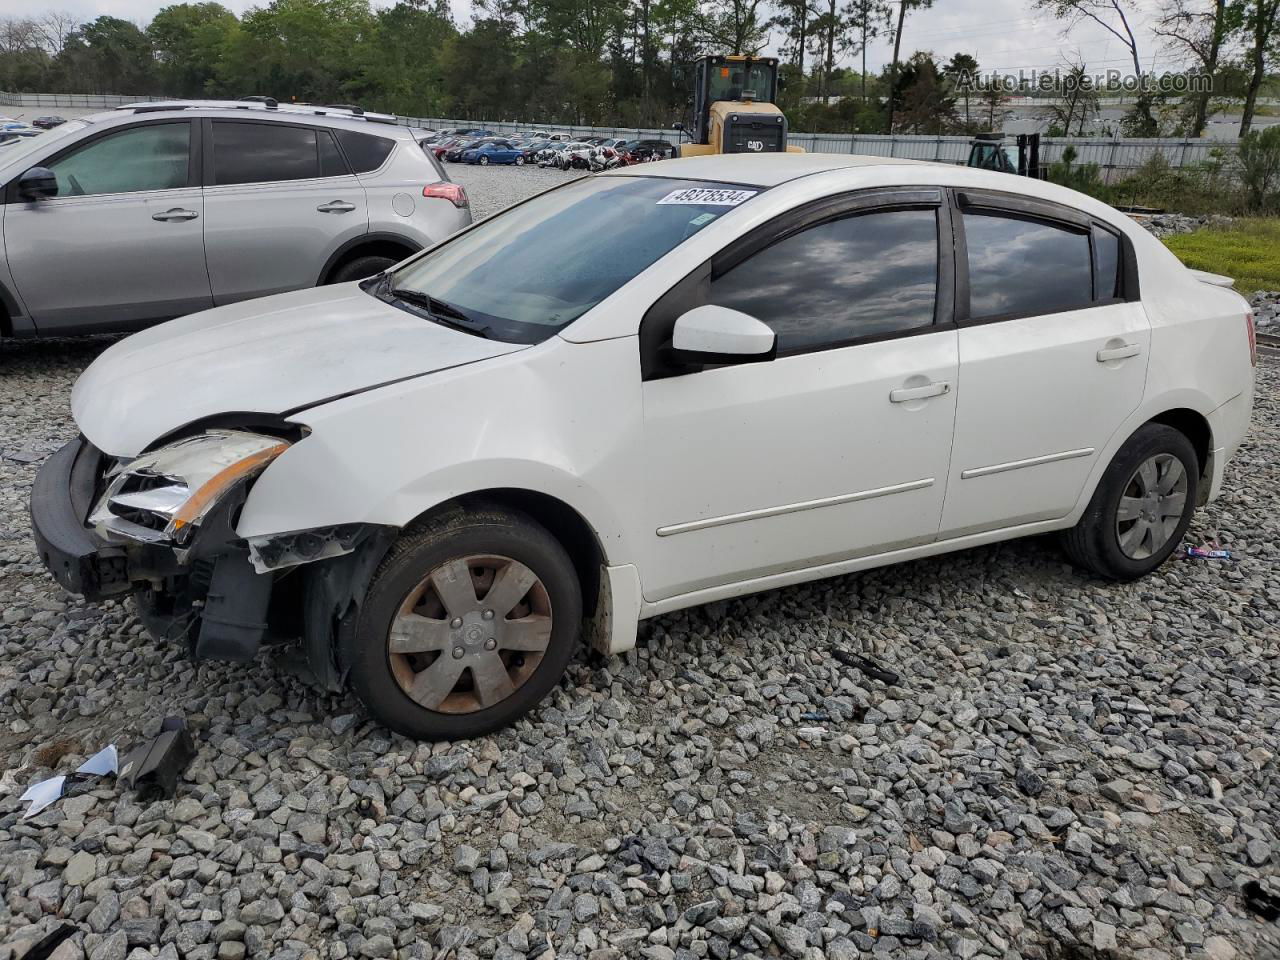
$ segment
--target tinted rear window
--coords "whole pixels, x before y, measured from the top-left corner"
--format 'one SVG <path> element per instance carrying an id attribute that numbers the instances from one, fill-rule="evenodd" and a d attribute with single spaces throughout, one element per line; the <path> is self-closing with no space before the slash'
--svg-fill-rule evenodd
<path id="1" fill-rule="evenodd" d="M 369 172 L 378 169 L 388 157 L 394 146 L 395 140 L 349 130 L 338 129 L 334 131 L 354 172 L 359 173 Z"/>
<path id="2" fill-rule="evenodd" d="M 972 319 L 1052 314 L 1089 306 L 1093 298 L 1090 240 L 1088 233 L 1044 221 L 1008 215 L 964 212 L 963 219 L 969 266 L 970 314 Z"/>
<path id="3" fill-rule="evenodd" d="M 213 121 L 214 155 L 214 183 L 220 185 L 279 181 L 314 178 L 319 175 L 320 166 L 315 129 L 275 123 L 259 123 L 228 121 Z"/>

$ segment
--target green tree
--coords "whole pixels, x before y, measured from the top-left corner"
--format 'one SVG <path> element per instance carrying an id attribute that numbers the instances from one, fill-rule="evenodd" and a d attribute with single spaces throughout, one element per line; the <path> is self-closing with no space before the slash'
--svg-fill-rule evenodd
<path id="1" fill-rule="evenodd" d="M 926 9 L 932 6 L 933 0 L 896 0 L 899 8 L 894 33 L 893 51 L 889 74 L 889 98 L 886 127 L 888 133 L 893 134 L 897 92 L 899 88 L 897 77 L 902 36 L 907 15 L 909 11 Z"/>
<path id="2" fill-rule="evenodd" d="M 972 124 L 970 108 L 973 91 L 972 82 L 978 72 L 979 67 L 977 59 L 969 54 L 957 52 L 942 69 L 942 75 L 963 105 L 965 126 L 967 130 Z"/>
<path id="3" fill-rule="evenodd" d="M 218 76 L 225 90 L 236 95 L 265 95 L 310 102 L 340 102 L 360 88 L 360 48 L 372 38 L 376 23 L 366 0 L 273 0 L 267 6 L 252 9 L 243 16 L 240 30 L 233 34 Z"/>
<path id="4" fill-rule="evenodd" d="M 359 75 L 359 87 L 354 98 L 371 108 L 402 115 L 441 116 L 448 108 L 450 95 L 443 65 L 444 51 L 458 36 L 447 1 L 438 0 L 431 5 L 414 2 L 401 2 L 392 7 L 378 11 L 369 42 L 362 44 L 356 52 Z"/>
<path id="5" fill-rule="evenodd" d="M 1280 56 L 1280 0 L 1238 0 L 1238 10 L 1236 14 L 1242 21 L 1247 42 L 1247 59 L 1249 76 L 1239 134 L 1242 139 L 1249 133 L 1256 108 L 1258 93 L 1266 76 L 1268 59 Z"/>
<path id="6" fill-rule="evenodd" d="M 141 29 L 127 20 L 104 15 L 89 23 L 83 24 L 68 37 L 57 60 L 58 69 L 66 79 L 78 84 L 83 92 L 133 94 L 154 93 L 154 61 L 150 42 Z"/>
<path id="7" fill-rule="evenodd" d="M 158 75 L 161 87 L 166 94 L 188 96 L 208 95 L 215 91 L 217 69 L 233 34 L 239 29 L 239 20 L 227 8 L 216 2 L 177 3 L 160 9 L 145 32 L 153 47 L 158 65 Z"/>

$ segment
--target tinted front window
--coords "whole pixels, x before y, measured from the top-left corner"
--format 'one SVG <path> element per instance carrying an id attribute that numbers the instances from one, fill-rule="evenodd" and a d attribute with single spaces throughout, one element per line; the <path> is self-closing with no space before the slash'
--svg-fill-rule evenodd
<path id="1" fill-rule="evenodd" d="M 755 195 L 759 190 L 715 183 L 653 178 L 601 177 L 581 180 L 538 196 L 489 219 L 391 275 L 391 285 L 428 295 L 463 311 L 492 337 L 513 342 L 540 342 L 573 321 L 683 241 Z"/>
<path id="2" fill-rule="evenodd" d="M 338 129 L 334 131 L 354 172 L 363 173 L 375 170 L 381 166 L 393 149 L 395 140 L 349 130 Z"/>
<path id="3" fill-rule="evenodd" d="M 970 317 L 974 319 L 1058 313 L 1088 306 L 1092 299 L 1092 278 L 1089 237 L 1087 233 L 1042 221 L 1007 215 L 965 212 L 963 218 L 969 265 Z"/>
<path id="4" fill-rule="evenodd" d="M 190 145 L 190 122 L 151 124 L 126 130 L 100 138 L 53 163 L 50 167 L 56 175 L 59 197 L 134 192 L 177 188 L 187 186 Z"/>
<path id="5" fill-rule="evenodd" d="M 315 128 L 289 126 L 277 123 L 255 123 L 224 121 L 213 121 L 214 157 L 214 183 L 219 185 L 268 182 L 316 178 L 320 169 Z"/>
<path id="6" fill-rule="evenodd" d="M 743 311 L 769 325 L 777 334 L 779 352 L 798 351 L 928 326 L 933 323 L 938 267 L 936 212 L 931 209 L 870 212 L 820 224 L 776 242 L 711 283 L 710 302 Z"/>

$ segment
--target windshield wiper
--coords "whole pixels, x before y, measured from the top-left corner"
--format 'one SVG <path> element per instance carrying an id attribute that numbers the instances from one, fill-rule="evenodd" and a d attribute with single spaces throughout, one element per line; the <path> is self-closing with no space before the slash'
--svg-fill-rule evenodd
<path id="1" fill-rule="evenodd" d="M 419 291 L 406 288 L 391 288 L 388 292 L 389 296 L 421 308 L 426 312 L 428 318 L 443 325 L 482 337 L 489 338 L 489 328 L 476 322 L 465 312 L 458 307 Z"/>

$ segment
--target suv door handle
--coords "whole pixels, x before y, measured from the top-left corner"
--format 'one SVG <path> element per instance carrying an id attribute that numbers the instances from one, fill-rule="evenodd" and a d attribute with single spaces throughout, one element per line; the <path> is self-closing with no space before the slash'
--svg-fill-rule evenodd
<path id="1" fill-rule="evenodd" d="M 344 201 L 336 200 L 316 206 L 317 211 L 324 213 L 342 213 L 351 212 L 356 209 L 355 205 Z"/>
<path id="2" fill-rule="evenodd" d="M 151 216 L 153 220 L 165 222 L 172 221 L 188 221 L 197 218 L 199 214 L 195 211 L 177 207 L 165 211 L 156 213 Z"/>
<path id="3" fill-rule="evenodd" d="M 1137 344 L 1123 344 L 1119 346 L 1100 349 L 1097 353 L 1096 358 L 1097 362 L 1102 363 L 1134 357 L 1141 353 L 1141 346 Z"/>
<path id="4" fill-rule="evenodd" d="M 936 381 L 916 387 L 905 387 L 892 390 L 889 397 L 891 403 L 903 403 L 948 394 L 951 388 L 950 381 Z"/>

